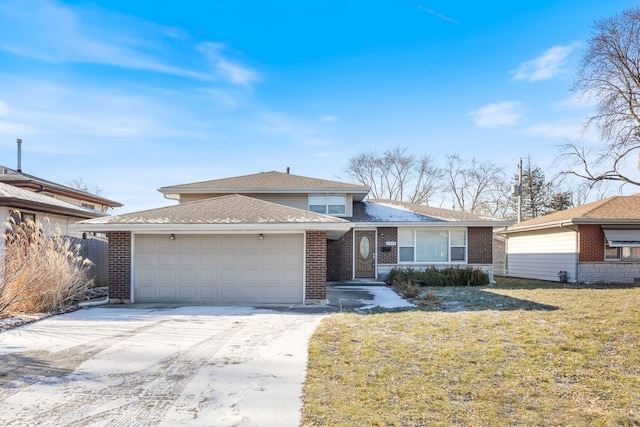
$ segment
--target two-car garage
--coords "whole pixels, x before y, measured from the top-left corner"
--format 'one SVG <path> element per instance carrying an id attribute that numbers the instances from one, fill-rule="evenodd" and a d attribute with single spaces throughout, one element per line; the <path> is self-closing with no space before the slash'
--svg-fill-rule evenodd
<path id="1" fill-rule="evenodd" d="M 132 239 L 133 255 L 133 300 L 137 302 L 192 302 L 244 304 L 271 303 L 302 303 L 304 299 L 304 234 L 260 234 L 135 234 Z"/>

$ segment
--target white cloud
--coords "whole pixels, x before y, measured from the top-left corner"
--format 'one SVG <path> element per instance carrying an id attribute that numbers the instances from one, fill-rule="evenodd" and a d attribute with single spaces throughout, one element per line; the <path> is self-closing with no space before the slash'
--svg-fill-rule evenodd
<path id="1" fill-rule="evenodd" d="M 334 115 L 326 115 L 322 117 L 321 116 L 320 121 L 323 122 L 332 123 L 340 121 L 338 120 L 340 119 L 336 116 Z"/>
<path id="2" fill-rule="evenodd" d="M 513 73 L 513 80 L 526 80 L 531 82 L 535 82 L 550 79 L 565 71 L 564 67 L 566 64 L 569 56 L 579 45 L 575 43 L 567 46 L 555 46 L 547 50 L 540 56 L 532 60 L 521 63 Z"/>
<path id="3" fill-rule="evenodd" d="M 86 6 L 73 7 L 50 0 L 9 0 L 0 5 L 0 25 L 4 30 L 0 35 L 0 49 L 13 54 L 48 62 L 85 62 L 111 65 L 126 68 L 150 71 L 200 80 L 222 79 L 233 84 L 247 85 L 257 79 L 257 73 L 235 63 L 221 54 L 221 45 L 213 43 L 207 45 L 219 46 L 214 55 L 214 72 L 172 65 L 174 58 L 186 58 L 197 65 L 203 53 L 211 60 L 210 52 L 204 52 L 197 45 L 195 50 L 180 30 L 165 27 L 136 18 Z M 188 58 L 190 54 L 196 58 Z"/>
<path id="4" fill-rule="evenodd" d="M 576 120 L 576 121 L 553 122 L 543 123 L 538 123 L 523 129 L 522 133 L 526 135 L 531 135 L 551 139 L 556 139 L 566 141 L 599 142 L 598 135 L 590 131 L 585 131 L 583 124 Z"/>
<path id="5" fill-rule="evenodd" d="M 516 124 L 521 117 L 521 115 L 518 110 L 521 108 L 521 103 L 513 101 L 507 101 L 498 103 L 490 104 L 468 113 L 474 120 L 475 126 L 486 128 L 496 128 L 502 126 L 507 126 Z"/>
<path id="6" fill-rule="evenodd" d="M 9 109 L 8 105 L 4 102 L 0 100 L 0 116 L 7 115 L 9 111 Z"/>
<path id="7" fill-rule="evenodd" d="M 258 80 L 258 74 L 248 68 L 233 62 L 221 54 L 226 45 L 213 42 L 205 42 L 198 45 L 198 50 L 206 56 L 214 68 L 214 73 L 218 76 L 235 84 L 242 85 L 248 85 Z"/>
<path id="8" fill-rule="evenodd" d="M 432 9 L 419 5 L 415 4 L 414 6 L 418 9 L 437 17 L 443 20 L 456 24 L 459 24 L 457 23 L 459 22 L 454 19 L 440 13 Z"/>

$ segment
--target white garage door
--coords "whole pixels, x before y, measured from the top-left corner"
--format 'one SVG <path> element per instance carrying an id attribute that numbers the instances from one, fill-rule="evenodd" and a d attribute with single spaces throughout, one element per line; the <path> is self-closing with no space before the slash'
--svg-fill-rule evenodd
<path id="1" fill-rule="evenodd" d="M 303 303 L 303 234 L 264 235 L 262 240 L 256 235 L 176 235 L 174 240 L 166 235 L 136 235 L 134 242 L 134 293 L 136 302 L 174 301 L 185 302 L 258 303 Z"/>

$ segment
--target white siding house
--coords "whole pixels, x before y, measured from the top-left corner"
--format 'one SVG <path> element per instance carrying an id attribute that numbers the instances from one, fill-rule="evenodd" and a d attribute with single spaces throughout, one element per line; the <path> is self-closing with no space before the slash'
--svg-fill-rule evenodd
<path id="1" fill-rule="evenodd" d="M 533 231 L 510 235 L 507 244 L 508 259 L 506 269 L 506 275 L 516 277 L 553 281 L 559 280 L 558 272 L 566 271 L 568 275 L 568 281 L 573 282 L 577 279 L 577 233 L 569 229 L 557 229 L 555 230 Z"/>

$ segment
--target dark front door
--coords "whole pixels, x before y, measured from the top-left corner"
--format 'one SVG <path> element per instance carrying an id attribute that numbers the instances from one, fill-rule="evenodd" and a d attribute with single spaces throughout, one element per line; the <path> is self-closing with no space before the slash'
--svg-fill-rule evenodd
<path id="1" fill-rule="evenodd" d="M 355 278 L 375 278 L 375 263 L 374 259 L 375 255 L 375 250 L 374 231 L 356 231 L 355 234 L 356 269 L 355 274 Z"/>

